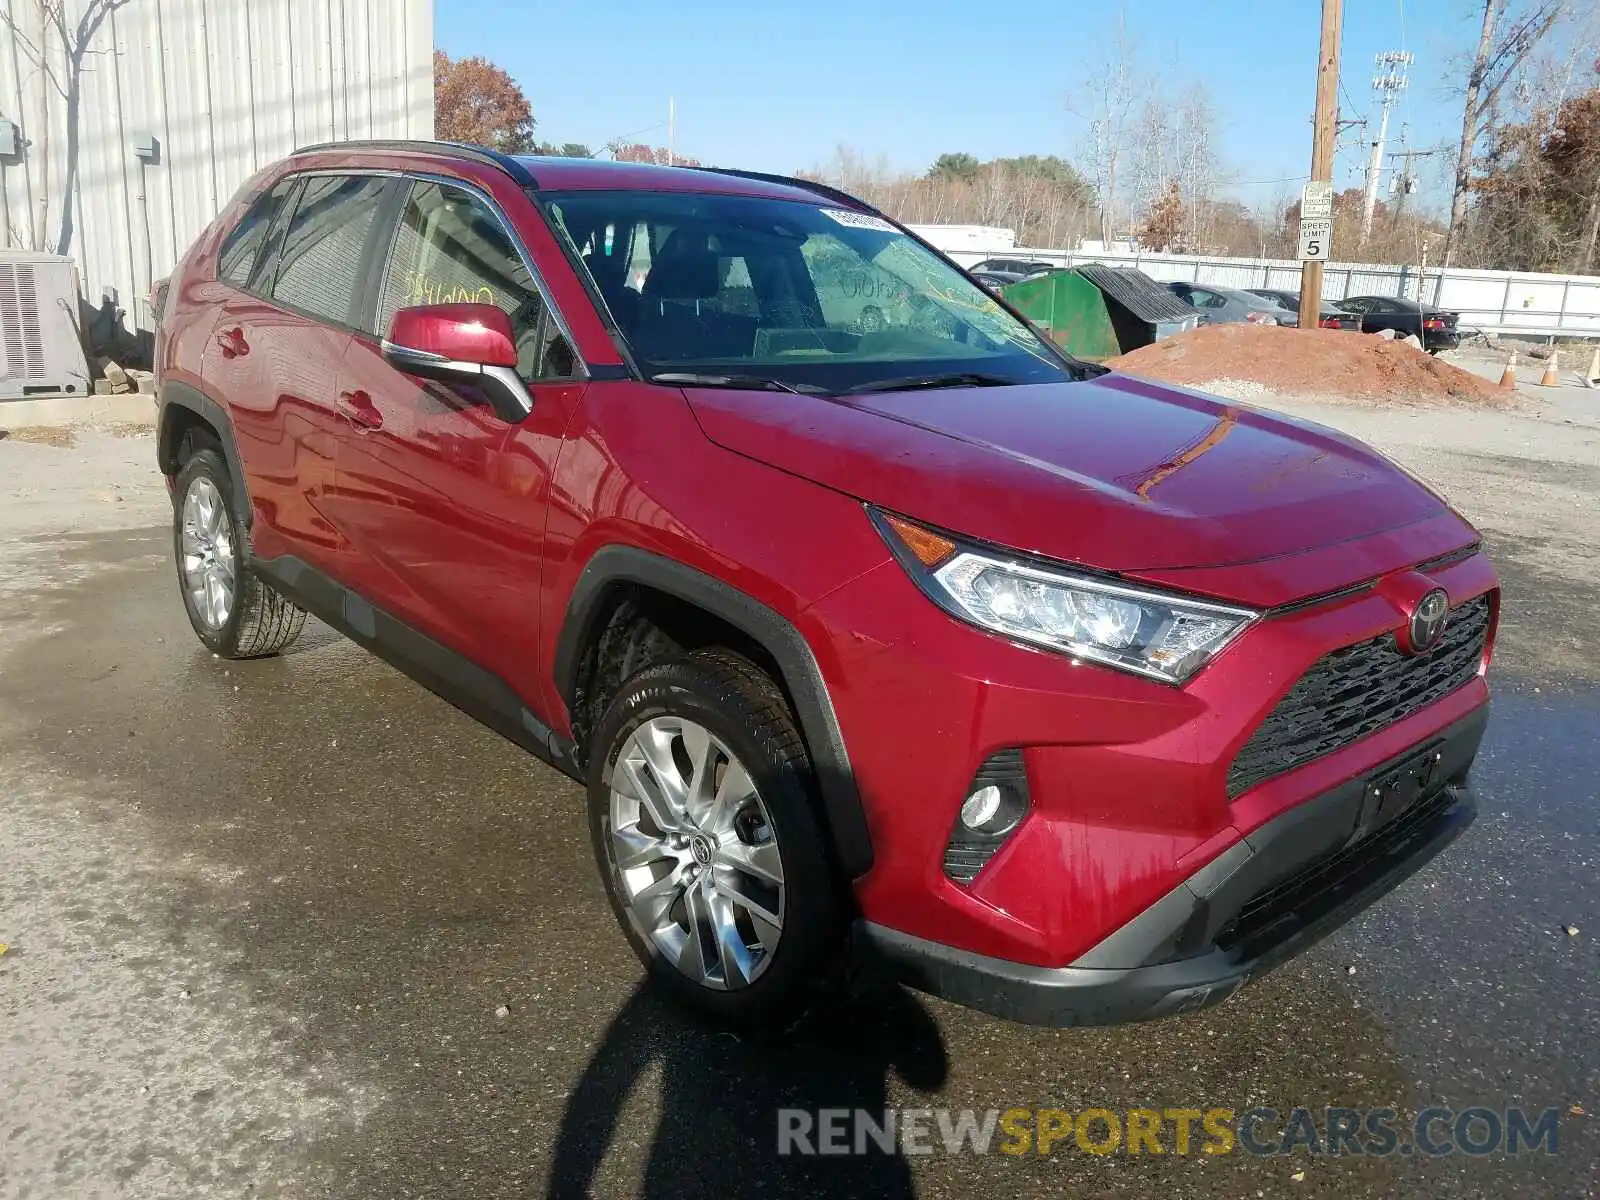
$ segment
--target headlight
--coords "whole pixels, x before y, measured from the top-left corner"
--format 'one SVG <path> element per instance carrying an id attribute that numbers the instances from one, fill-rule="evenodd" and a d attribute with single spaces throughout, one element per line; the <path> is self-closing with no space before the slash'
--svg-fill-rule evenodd
<path id="1" fill-rule="evenodd" d="M 1022 560 L 987 547 L 963 544 L 946 535 L 869 509 L 875 523 L 898 558 L 926 594 L 955 617 L 1015 639 L 1171 683 L 1183 683 L 1235 639 L 1259 615 L 1251 610 L 1149 591 Z"/>

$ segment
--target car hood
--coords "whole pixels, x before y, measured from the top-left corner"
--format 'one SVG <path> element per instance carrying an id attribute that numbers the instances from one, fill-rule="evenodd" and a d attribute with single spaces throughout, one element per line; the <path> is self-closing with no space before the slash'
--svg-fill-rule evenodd
<path id="1" fill-rule="evenodd" d="M 718 445 L 912 518 L 1004 546 L 1105 570 L 1151 577 L 1183 570 L 1225 586 L 1198 569 L 1294 558 L 1421 522 L 1432 522 L 1427 548 L 1439 552 L 1470 541 L 1475 534 L 1434 494 L 1373 450 L 1334 431 L 1133 377 L 1111 373 L 1081 382 L 915 391 L 835 397 L 688 388 L 690 404 L 707 436 Z M 1373 560 L 1348 552 L 1349 568 L 1301 572 L 1312 590 L 1342 586 L 1341 574 L 1375 573 Z"/>

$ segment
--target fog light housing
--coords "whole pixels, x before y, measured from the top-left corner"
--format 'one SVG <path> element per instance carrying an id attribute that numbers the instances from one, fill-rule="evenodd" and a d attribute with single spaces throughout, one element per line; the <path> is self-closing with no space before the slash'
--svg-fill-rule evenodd
<path id="1" fill-rule="evenodd" d="M 944 869 L 947 877 L 958 883 L 970 883 L 1020 824 L 1029 807 L 1029 793 L 1021 750 L 1013 748 L 993 754 L 983 765 L 972 780 L 953 827 L 944 856 Z"/>

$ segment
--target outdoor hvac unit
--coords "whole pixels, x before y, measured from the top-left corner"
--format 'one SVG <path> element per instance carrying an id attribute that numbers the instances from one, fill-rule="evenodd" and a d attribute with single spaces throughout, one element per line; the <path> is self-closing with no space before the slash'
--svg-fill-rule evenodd
<path id="1" fill-rule="evenodd" d="M 78 304 L 73 259 L 32 251 L 0 250 L 0 402 L 56 394 L 84 395 L 90 391 L 86 363 L 77 328 Z"/>

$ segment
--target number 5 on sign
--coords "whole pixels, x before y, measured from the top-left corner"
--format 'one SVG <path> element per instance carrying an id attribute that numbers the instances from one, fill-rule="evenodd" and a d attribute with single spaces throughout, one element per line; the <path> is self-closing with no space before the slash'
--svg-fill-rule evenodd
<path id="1" fill-rule="evenodd" d="M 1302 218 L 1300 225 L 1299 247 L 1297 257 L 1301 260 L 1327 261 L 1329 255 L 1329 243 L 1331 239 L 1331 219 Z"/>

